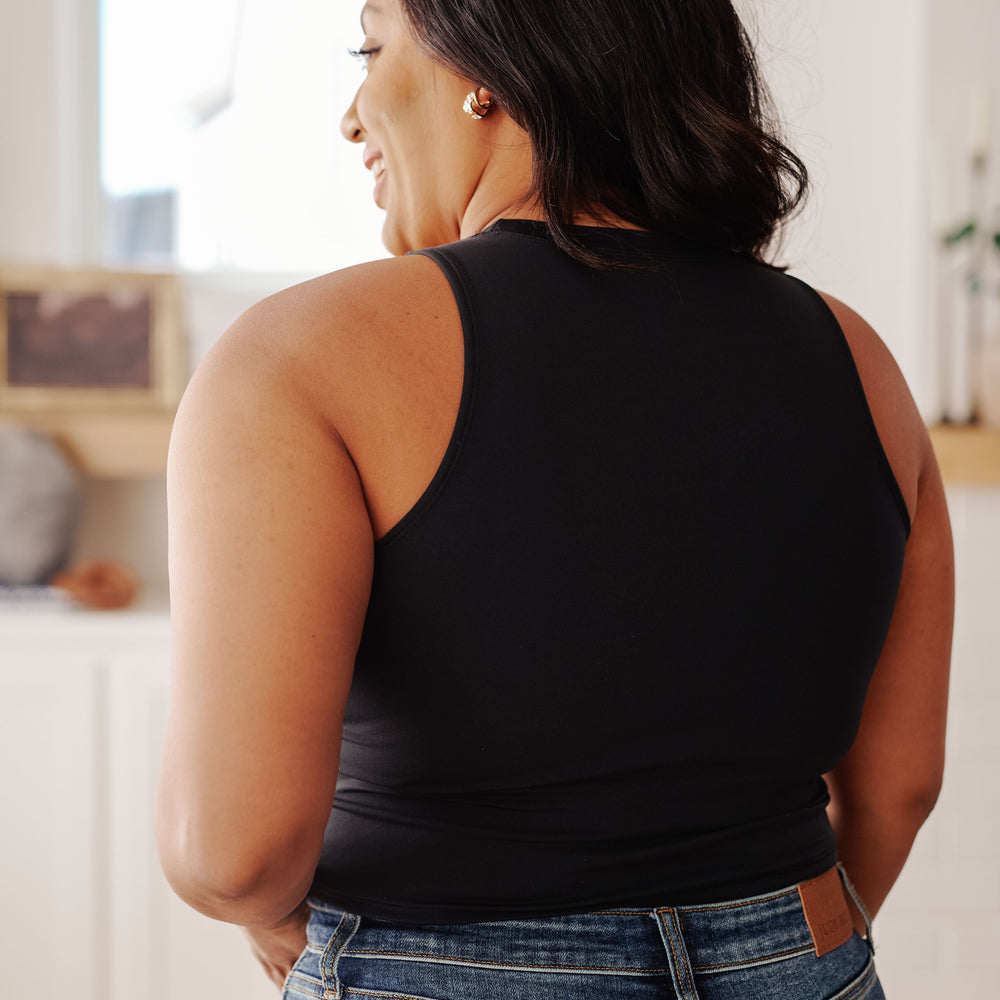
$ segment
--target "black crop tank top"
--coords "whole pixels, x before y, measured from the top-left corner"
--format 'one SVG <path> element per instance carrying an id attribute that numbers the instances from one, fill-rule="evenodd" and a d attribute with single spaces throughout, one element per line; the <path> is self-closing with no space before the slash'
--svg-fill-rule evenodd
<path id="1" fill-rule="evenodd" d="M 642 271 L 593 271 L 560 252 L 539 222 L 501 221 L 480 235 L 424 252 L 442 268 L 456 296 L 465 338 L 465 375 L 459 414 L 445 458 L 424 496 L 376 546 L 373 588 L 346 713 L 338 785 L 312 895 L 349 912 L 403 922 L 446 923 L 717 901 L 766 892 L 819 874 L 837 861 L 822 774 L 835 766 L 856 735 L 864 697 L 894 610 L 909 522 L 840 326 L 821 298 L 803 282 L 743 258 L 663 234 L 579 228 L 575 235 L 595 248 L 649 265 Z"/>

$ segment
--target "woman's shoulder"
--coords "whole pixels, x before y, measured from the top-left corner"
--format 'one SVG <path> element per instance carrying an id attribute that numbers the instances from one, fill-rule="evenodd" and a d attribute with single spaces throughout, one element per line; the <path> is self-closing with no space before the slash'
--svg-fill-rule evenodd
<path id="1" fill-rule="evenodd" d="M 936 464 L 928 432 L 902 373 L 887 346 L 871 326 L 857 312 L 828 293 L 819 292 L 839 323 L 852 354 L 875 426 L 912 520 L 915 516 L 921 481 Z"/>
<path id="2" fill-rule="evenodd" d="M 261 352 L 280 369 L 294 371 L 299 377 L 316 373 L 315 362 L 323 362 L 322 367 L 341 367 L 350 362 L 361 363 L 362 358 L 388 346 L 399 337 L 408 335 L 416 325 L 424 325 L 450 296 L 447 282 L 430 259 L 417 254 L 363 263 L 319 276 L 288 288 L 263 299 L 244 313 L 220 340 L 221 349 L 244 352 L 251 347 Z"/>
<path id="3" fill-rule="evenodd" d="M 196 391 L 201 383 L 210 382 L 214 388 L 236 386 L 272 397 L 286 397 L 299 406 L 315 406 L 336 424 L 339 410 L 350 409 L 353 402 L 370 394 L 373 380 L 391 381 L 407 357 L 413 358 L 439 331 L 452 299 L 447 281 L 431 260 L 418 254 L 363 263 L 319 276 L 275 293 L 252 306 L 222 334 L 196 372 L 189 391 Z"/>

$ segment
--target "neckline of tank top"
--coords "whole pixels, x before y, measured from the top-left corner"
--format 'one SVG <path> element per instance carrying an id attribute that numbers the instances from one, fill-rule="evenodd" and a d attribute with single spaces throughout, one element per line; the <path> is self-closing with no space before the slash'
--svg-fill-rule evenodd
<path id="1" fill-rule="evenodd" d="M 674 232 L 633 229 L 624 227 L 571 225 L 568 229 L 571 235 L 586 245 L 598 245 L 642 256 L 658 257 L 667 252 L 672 257 L 690 257 L 696 259 L 711 256 L 737 257 L 731 251 L 686 237 Z M 546 223 L 542 220 L 511 218 L 504 217 L 496 220 L 480 232 L 480 236 L 500 233 L 531 237 L 547 242 L 553 242 Z"/>

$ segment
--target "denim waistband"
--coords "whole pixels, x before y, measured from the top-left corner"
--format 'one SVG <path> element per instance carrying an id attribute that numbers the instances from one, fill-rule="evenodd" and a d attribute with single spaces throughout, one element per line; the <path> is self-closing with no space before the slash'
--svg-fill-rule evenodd
<path id="1" fill-rule="evenodd" d="M 678 998 L 698 998 L 696 980 L 822 953 L 817 943 L 815 921 L 807 916 L 803 893 L 798 885 L 753 897 L 721 903 L 672 907 L 607 909 L 588 913 L 532 919 L 462 924 L 412 926 L 392 924 L 341 911 L 321 901 L 310 901 L 314 914 L 309 926 L 309 950 L 316 956 L 315 971 L 299 970 L 300 987 L 309 980 L 324 991 L 306 995 L 342 997 L 338 967 L 347 962 L 363 975 L 386 963 L 406 962 L 528 974 L 554 973 L 587 977 L 629 976 L 670 978 Z M 839 865 L 837 871 L 845 893 L 853 898 L 868 922 L 862 905 Z M 363 995 L 364 991 L 347 988 L 346 996 Z M 868 923 L 868 949 L 873 950 Z"/>

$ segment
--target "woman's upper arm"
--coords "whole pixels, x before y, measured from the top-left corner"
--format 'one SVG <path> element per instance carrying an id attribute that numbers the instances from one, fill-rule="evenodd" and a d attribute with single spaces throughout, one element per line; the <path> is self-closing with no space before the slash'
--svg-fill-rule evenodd
<path id="1" fill-rule="evenodd" d="M 158 798 L 158 835 L 164 870 L 182 897 L 211 915 L 245 924 L 277 918 L 291 910 L 308 890 L 334 794 L 342 719 L 371 585 L 373 548 L 371 527 L 355 467 L 336 430 L 311 399 L 294 350 L 282 349 L 281 310 L 257 307 L 225 335 L 196 373 L 180 407 L 171 444 L 168 477 L 172 635 L 171 707 Z"/>
<path id="2" fill-rule="evenodd" d="M 851 749 L 830 777 L 834 799 L 844 806 L 930 809 L 936 797 L 943 772 L 948 683 L 954 606 L 954 564 L 951 533 L 944 489 L 928 434 L 899 370 L 881 340 L 862 319 L 837 300 L 824 296 L 839 320 L 852 351 L 879 435 L 911 514 L 911 533 L 906 547 L 900 587 L 888 635 L 869 688 L 859 733 Z"/>

